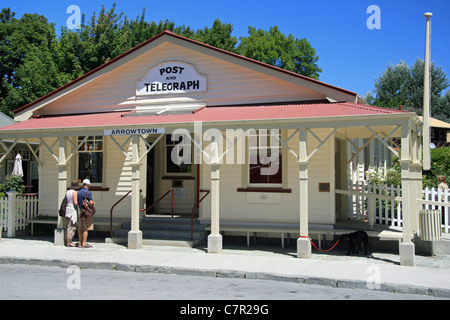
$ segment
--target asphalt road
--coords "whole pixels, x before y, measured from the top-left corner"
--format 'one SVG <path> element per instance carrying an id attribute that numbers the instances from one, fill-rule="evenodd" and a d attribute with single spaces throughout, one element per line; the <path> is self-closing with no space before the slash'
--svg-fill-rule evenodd
<path id="1" fill-rule="evenodd" d="M 165 274 L 142 273 L 107 270 L 81 269 L 74 267 L 65 268 L 41 266 L 16 265 L 0 265 L 0 299 L 5 300 L 13 299 L 70 300 L 116 299 L 127 300 L 177 300 L 179 308 L 171 311 L 176 312 L 184 305 L 179 301 L 197 300 L 201 301 L 212 300 L 234 301 L 239 300 L 252 300 L 264 305 L 264 300 L 302 300 L 307 299 L 324 300 L 408 300 L 437 299 L 433 297 L 419 295 L 394 293 L 372 290 L 334 288 L 325 286 L 300 284 L 288 282 L 261 280 L 219 278 Z M 231 308 L 226 310 L 231 313 Z"/>

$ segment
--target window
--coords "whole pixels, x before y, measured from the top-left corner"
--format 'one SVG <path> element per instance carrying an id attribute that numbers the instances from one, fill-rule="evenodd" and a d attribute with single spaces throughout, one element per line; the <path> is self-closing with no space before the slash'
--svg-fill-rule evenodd
<path id="1" fill-rule="evenodd" d="M 281 185 L 282 181 L 282 152 L 280 142 L 276 139 L 275 135 L 281 138 L 279 130 L 259 130 L 254 133 L 249 135 L 249 183 L 257 186 L 258 185 L 264 186 L 269 184 L 274 185 Z"/>
<path id="2" fill-rule="evenodd" d="M 78 180 L 83 180 L 87 178 L 93 183 L 102 183 L 103 169 L 103 136 L 89 136 L 81 145 L 78 150 Z M 78 137 L 78 145 L 86 138 L 84 137 Z"/>
<path id="3" fill-rule="evenodd" d="M 179 135 L 179 139 L 175 141 L 172 141 L 172 135 L 167 134 L 166 137 L 166 173 L 171 174 L 186 174 L 186 173 L 190 174 L 192 171 L 192 160 L 190 164 L 181 162 L 184 154 L 182 153 L 185 151 L 183 147 L 191 147 L 191 145 L 183 145 L 181 144 L 183 137 Z M 178 149 L 178 157 L 181 161 L 179 163 L 175 163 L 172 159 L 172 152 L 177 152 Z M 174 150 L 177 146 L 181 148 L 177 149 Z"/>

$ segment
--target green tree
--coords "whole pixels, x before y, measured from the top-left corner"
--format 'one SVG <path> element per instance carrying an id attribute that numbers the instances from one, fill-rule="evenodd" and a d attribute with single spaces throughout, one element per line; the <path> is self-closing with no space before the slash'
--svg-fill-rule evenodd
<path id="1" fill-rule="evenodd" d="M 158 22 L 145 20 L 145 9 L 134 19 L 129 19 L 121 12 L 116 12 L 116 3 L 107 11 L 103 5 L 97 15 L 95 11 L 87 23 L 83 14 L 80 29 L 71 31 L 62 26 L 60 37 L 56 36 L 54 25 L 49 23 L 45 17 L 37 14 L 25 14 L 18 20 L 10 8 L 3 8 L 0 14 L 0 71 L 2 76 L 0 82 L 0 110 L 12 115 L 11 111 L 32 101 L 58 88 L 74 79 L 107 62 L 119 55 L 165 30 L 232 52 L 236 52 L 242 55 L 291 71 L 317 79 L 321 70 L 317 65 L 318 56 L 307 40 L 294 38 L 292 35 L 286 36 L 280 32 L 276 26 L 270 28 L 269 32 L 249 27 L 249 37 L 240 37 L 241 43 L 237 47 L 237 39 L 232 36 L 233 26 L 229 23 L 222 23 L 219 19 L 215 20 L 211 28 L 206 26 L 196 31 L 185 25 L 177 26 L 174 21 L 162 20 Z"/>
<path id="2" fill-rule="evenodd" d="M 404 110 L 414 111 L 419 115 L 423 115 L 423 94 L 424 64 L 423 60 L 417 59 L 414 64 L 410 67 L 403 60 L 400 64 L 394 65 L 390 64 L 377 79 L 375 82 L 374 96 L 367 94 L 364 98 L 367 103 L 383 107 L 392 108 L 398 108 L 402 106 Z M 431 112 L 432 116 L 447 121 L 450 117 L 450 95 L 442 95 L 445 89 L 449 87 L 449 82 L 446 75 L 441 68 L 432 63 L 430 67 L 431 85 Z"/>
<path id="3" fill-rule="evenodd" d="M 135 20 L 130 20 L 126 16 L 121 27 L 121 49 L 123 52 L 132 48 L 166 30 L 182 35 L 189 38 L 192 38 L 195 32 L 188 27 L 184 26 L 176 26 L 175 22 L 167 20 L 160 20 L 158 23 L 154 21 L 149 22 L 145 21 L 145 7 L 140 16 L 138 15 Z"/>
<path id="4" fill-rule="evenodd" d="M 120 31 L 120 20 L 123 14 L 123 13 L 116 14 L 115 9 L 116 3 L 114 3 L 111 9 L 107 12 L 103 4 L 98 16 L 94 12 L 88 24 L 82 24 L 79 34 L 83 51 L 81 55 L 82 67 L 85 72 L 89 71 L 107 62 L 123 52 L 119 47 Z"/>
<path id="5" fill-rule="evenodd" d="M 212 28 L 208 28 L 206 25 L 203 29 L 199 29 L 193 36 L 193 39 L 212 46 L 232 52 L 236 51 L 237 38 L 232 36 L 233 26 L 230 24 L 224 24 L 218 19 L 216 19 L 213 24 Z"/>
<path id="6" fill-rule="evenodd" d="M 430 64 L 431 86 L 431 114 L 435 117 L 445 116 L 444 120 L 450 117 L 450 113 L 442 113 L 445 112 L 446 107 L 441 104 L 444 102 L 442 94 L 445 89 L 449 87 L 449 82 L 447 77 L 441 67 L 436 67 L 434 63 Z M 424 67 L 424 60 L 417 59 L 411 67 L 411 82 L 410 86 L 411 94 L 410 104 L 411 110 L 422 114 L 423 99 Z"/>
<path id="7" fill-rule="evenodd" d="M 423 187 L 433 187 L 437 188 L 438 185 L 437 178 L 440 175 L 444 175 L 448 180 L 450 177 L 450 147 L 446 147 L 442 148 L 436 148 L 431 150 L 431 169 L 427 171 L 423 171 Z"/>
<path id="8" fill-rule="evenodd" d="M 0 68 L 2 75 L 0 94 L 0 109 L 4 112 L 8 113 L 16 108 L 32 101 L 63 85 L 68 79 L 65 75 L 60 73 L 54 61 L 59 50 L 54 25 L 49 23 L 45 17 L 37 14 L 25 14 L 19 19 L 14 18 L 14 13 L 7 7 L 0 13 Z"/>
<path id="9" fill-rule="evenodd" d="M 158 23 L 145 21 L 145 9 L 134 20 L 124 16 L 123 12 L 117 13 L 115 10 L 116 4 L 114 3 L 111 9 L 107 11 L 103 5 L 98 15 L 94 12 L 88 23 L 85 23 L 85 16 L 83 15 L 80 29 L 75 31 L 62 28 L 61 36 L 59 41 L 61 45 L 61 69 L 72 74 L 74 79 L 75 78 L 103 64 L 163 31 L 168 30 L 186 36 L 192 37 L 195 33 L 188 27 L 176 27 L 175 23 L 168 20 L 162 20 Z"/>
<path id="10" fill-rule="evenodd" d="M 249 27 L 249 37 L 240 37 L 240 43 L 237 48 L 238 53 L 247 57 L 272 65 L 310 77 L 315 79 L 319 79 L 319 74 L 322 70 L 317 66 L 318 57 L 315 51 L 306 39 L 302 39 L 294 38 L 291 34 L 287 37 L 279 30 L 277 26 L 272 26 L 269 31 Z"/>
<path id="11" fill-rule="evenodd" d="M 410 91 L 411 75 L 409 66 L 403 61 L 400 64 L 394 65 L 389 64 L 387 68 L 377 79 L 375 83 L 375 93 L 376 95 L 372 103 L 382 107 L 398 107 L 407 105 L 410 98 Z"/>

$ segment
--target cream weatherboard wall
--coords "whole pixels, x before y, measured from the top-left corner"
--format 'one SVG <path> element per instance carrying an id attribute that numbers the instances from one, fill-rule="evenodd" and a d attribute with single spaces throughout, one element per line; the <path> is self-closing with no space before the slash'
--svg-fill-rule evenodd
<path id="1" fill-rule="evenodd" d="M 105 188 L 109 188 L 109 191 L 92 191 L 97 210 L 96 217 L 109 217 L 111 206 L 129 191 L 131 190 L 131 169 L 130 162 L 125 156 L 109 138 L 105 136 L 103 142 L 104 148 L 103 181 L 101 185 L 94 185 Z M 40 151 L 40 158 L 42 165 L 40 168 L 40 182 L 39 197 L 40 215 L 56 216 L 59 200 L 55 199 L 57 194 L 58 182 L 58 170 L 55 159 L 45 147 L 41 146 Z M 114 208 L 114 217 L 121 218 L 130 218 L 130 195 Z M 70 186 L 71 181 L 79 179 L 81 180 L 85 177 L 77 177 L 78 160 L 76 155 L 69 160 L 68 167 L 68 186 Z M 140 165 L 142 194 L 141 199 L 141 209 L 144 203 L 146 191 L 146 167 L 145 161 Z M 50 147 L 56 138 L 45 138 L 44 140 Z M 125 142 L 126 136 L 115 138 L 121 144 Z M 130 142 L 124 148 L 131 157 Z M 69 154 L 72 152 L 72 147 L 67 143 L 66 149 Z M 70 137 L 74 143 L 77 137 Z M 56 152 L 57 147 L 54 147 L 52 152 Z M 144 149 L 145 145 L 142 143 L 140 147 Z"/>
<path id="2" fill-rule="evenodd" d="M 249 165 L 236 165 L 224 164 L 220 165 L 220 221 L 247 222 L 272 222 L 299 223 L 299 167 L 294 156 L 283 147 L 283 158 L 287 156 L 287 175 L 283 175 L 283 179 L 287 178 L 287 188 L 292 189 L 291 193 L 238 192 L 237 189 L 242 187 L 242 175 L 245 170 L 241 167 Z M 334 182 L 334 138 L 330 138 L 314 155 L 308 167 L 309 181 L 309 223 L 324 224 L 335 224 Z M 200 211 L 200 220 L 210 221 L 211 207 L 210 198 L 207 197 L 202 204 Z M 204 190 L 210 188 L 210 165 L 202 165 L 201 186 Z M 314 129 L 314 133 L 323 140 L 332 130 L 325 128 L 323 129 Z M 308 139 L 308 153 L 312 152 L 319 143 L 309 134 Z M 318 183 L 330 183 L 330 192 L 318 192 Z M 289 142 L 289 146 L 294 150 L 298 150 L 298 136 Z M 294 130 L 288 130 L 289 136 Z"/>
<path id="3" fill-rule="evenodd" d="M 221 221 L 231 221 L 242 222 L 249 221 L 298 223 L 299 217 L 299 202 L 298 165 L 295 158 L 283 147 L 283 156 L 287 163 L 282 169 L 287 171 L 282 178 L 287 180 L 287 188 L 292 189 L 291 193 L 236 192 L 238 188 L 244 187 L 242 181 L 246 171 L 243 167 L 249 165 L 229 164 L 221 164 L 220 169 L 221 179 L 220 209 Z M 310 223 L 325 224 L 335 223 L 334 206 L 334 139 L 329 139 L 311 159 L 309 166 L 309 201 Z M 104 137 L 104 156 L 103 187 L 108 187 L 110 191 L 93 191 L 93 196 L 96 203 L 97 217 L 108 217 L 112 205 L 131 189 L 131 168 L 125 156 L 109 138 Z M 56 203 L 58 169 L 55 160 L 46 148 L 40 147 L 40 158 L 43 164 L 40 170 L 40 210 L 43 215 L 57 216 Z M 161 140 L 155 148 L 155 200 L 171 188 L 173 179 L 161 179 L 164 175 L 164 144 Z M 186 190 L 186 197 L 182 199 L 175 199 L 175 213 L 190 213 L 196 199 L 196 179 L 183 180 L 183 186 Z M 121 218 L 130 218 L 130 195 L 114 209 L 114 217 Z M 145 208 L 146 184 L 146 158 L 140 166 L 141 180 L 141 208 Z M 204 163 L 201 167 L 201 189 L 210 189 L 210 166 Z M 208 221 L 210 217 L 210 197 L 208 196 L 202 203 L 200 211 L 200 219 Z M 77 162 L 76 157 L 72 157 L 68 169 L 68 184 L 77 177 Z M 170 213 L 170 200 L 168 196 L 156 209 L 157 213 Z M 309 134 L 308 139 L 308 153 L 312 152 L 319 143 Z M 330 133 L 330 129 L 314 129 L 314 133 L 320 138 L 324 138 Z M 330 192 L 318 192 L 318 183 L 330 183 Z M 288 145 L 295 150 L 298 145 L 298 137 L 293 137 Z M 116 137 L 119 143 L 124 143 L 125 137 Z M 47 138 L 47 144 L 51 145 L 55 138 Z M 191 176 L 196 177 L 196 165 Z M 289 135 L 294 131 L 288 130 Z M 74 136 L 71 141 L 76 141 Z"/>

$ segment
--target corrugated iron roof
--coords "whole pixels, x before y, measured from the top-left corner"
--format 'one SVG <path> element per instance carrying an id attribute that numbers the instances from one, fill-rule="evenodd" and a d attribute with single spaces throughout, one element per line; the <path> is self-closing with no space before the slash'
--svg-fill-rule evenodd
<path id="1" fill-rule="evenodd" d="M 189 114 L 149 115 L 126 112 L 117 112 L 73 115 L 44 117 L 34 118 L 7 126 L 0 129 L 0 134 L 2 130 L 21 130 L 44 129 L 117 126 L 188 123 L 196 121 L 209 122 L 214 122 L 264 120 L 291 119 L 335 117 L 361 116 L 387 114 L 404 114 L 409 112 L 365 105 L 347 102 L 339 103 L 297 104 L 262 105 L 248 106 L 229 106 L 203 107 Z"/>

